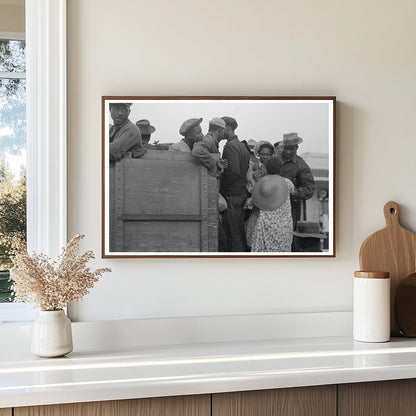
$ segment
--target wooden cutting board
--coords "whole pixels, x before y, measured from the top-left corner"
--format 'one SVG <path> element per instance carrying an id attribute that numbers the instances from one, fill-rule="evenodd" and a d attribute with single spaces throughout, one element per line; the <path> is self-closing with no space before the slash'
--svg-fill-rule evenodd
<path id="1" fill-rule="evenodd" d="M 368 237 L 363 243 L 361 247 L 359 256 L 360 268 L 363 271 L 381 271 L 390 273 L 391 287 L 390 301 L 391 307 L 391 335 L 396 336 L 400 335 L 399 327 L 395 321 L 394 314 L 394 303 L 397 286 L 401 280 L 410 274 L 416 271 L 416 235 L 402 227 L 399 222 L 399 208 L 397 202 L 391 201 L 385 204 L 384 209 L 384 214 L 386 222 L 386 228 L 376 232 Z"/>
<path id="2" fill-rule="evenodd" d="M 396 290 L 395 303 L 395 318 L 402 334 L 408 337 L 416 337 L 416 273 L 412 273 L 412 274 L 401 280 Z"/>

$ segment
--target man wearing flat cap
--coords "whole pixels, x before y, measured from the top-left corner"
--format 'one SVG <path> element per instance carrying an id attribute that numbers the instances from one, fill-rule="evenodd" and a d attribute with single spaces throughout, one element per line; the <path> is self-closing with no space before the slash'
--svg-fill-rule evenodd
<path id="1" fill-rule="evenodd" d="M 310 168 L 306 162 L 301 157 L 297 155 L 299 144 L 303 142 L 303 139 L 299 137 L 297 133 L 288 133 L 283 135 L 283 142 L 282 140 L 283 149 L 280 157 L 283 164 L 280 174 L 283 177 L 291 180 L 295 187 L 295 190 L 290 193 L 293 224 L 295 230 L 296 228 L 297 221 L 300 220 L 301 208 L 301 201 L 310 199 L 313 195 L 316 189 L 316 185 Z M 294 240 L 292 251 L 298 251 L 295 239 Z"/>
<path id="2" fill-rule="evenodd" d="M 220 192 L 226 200 L 227 204 L 227 208 L 222 214 L 222 224 L 226 238 L 226 247 L 224 251 L 235 252 L 243 252 L 248 251 L 246 240 L 245 226 L 244 205 L 248 197 L 247 184 L 247 171 L 249 166 L 250 154 L 246 147 L 238 138 L 235 131 L 238 126 L 237 121 L 231 117 L 226 116 L 221 118 L 226 123 L 225 136 L 227 142 L 224 147 L 222 158 L 227 161 L 227 167 L 221 177 L 220 186 Z"/>
<path id="3" fill-rule="evenodd" d="M 206 136 L 200 141 L 194 144 L 192 153 L 198 162 L 207 167 L 208 173 L 212 176 L 220 176 L 224 170 L 224 165 L 219 158 L 219 142 L 225 138 L 224 133 L 226 125 L 223 119 L 215 117 L 209 122 L 209 130 Z"/>
<path id="4" fill-rule="evenodd" d="M 190 153 L 193 149 L 195 143 L 201 141 L 204 137 L 202 132 L 201 123 L 203 119 L 201 118 L 192 118 L 183 122 L 179 130 L 179 134 L 185 137 L 179 142 L 175 143 L 170 146 L 169 151 L 178 151 Z"/>
<path id="5" fill-rule="evenodd" d="M 140 158 L 146 151 L 142 144 L 141 134 L 139 128 L 130 121 L 129 118 L 131 103 L 117 103 L 110 103 L 110 114 L 114 124 L 110 128 L 109 136 L 110 144 L 109 148 L 110 163 L 113 163 L 129 155 L 134 158 Z"/>

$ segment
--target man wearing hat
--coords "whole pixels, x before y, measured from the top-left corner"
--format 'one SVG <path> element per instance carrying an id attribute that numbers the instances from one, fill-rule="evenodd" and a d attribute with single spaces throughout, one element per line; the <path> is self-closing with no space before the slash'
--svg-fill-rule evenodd
<path id="1" fill-rule="evenodd" d="M 129 154 L 134 158 L 140 158 L 146 151 L 142 144 L 141 134 L 139 128 L 130 121 L 129 118 L 131 103 L 110 103 L 110 114 L 114 124 L 110 128 L 109 136 L 110 144 L 110 162 L 113 163 L 125 157 Z"/>
<path id="2" fill-rule="evenodd" d="M 201 118 L 192 118 L 183 122 L 179 130 L 180 135 L 185 137 L 179 142 L 172 144 L 169 149 L 171 151 L 178 151 L 190 153 L 193 149 L 195 143 L 201 141 L 204 137 L 202 132 L 201 123 L 203 119 Z"/>
<path id="3" fill-rule="evenodd" d="M 154 126 L 152 126 L 148 119 L 143 119 L 136 122 L 136 126 L 139 128 L 141 135 L 143 145 L 145 148 L 149 148 L 149 144 L 151 136 L 156 130 Z"/>
<path id="4" fill-rule="evenodd" d="M 161 143 L 155 142 L 155 144 L 150 144 L 151 135 L 156 131 L 156 128 L 150 124 L 149 120 L 145 119 L 143 119 L 136 122 L 136 126 L 139 128 L 141 135 L 143 144 L 146 149 L 164 150 L 168 150 L 170 146 L 170 142 L 169 144 L 165 143 Z"/>
<path id="5" fill-rule="evenodd" d="M 299 144 L 303 142 L 303 139 L 299 137 L 297 133 L 288 133 L 283 135 L 283 150 L 280 156 L 283 163 L 280 173 L 282 177 L 290 179 L 295 186 L 295 190 L 290 193 L 293 224 L 294 229 L 296 229 L 297 220 L 300 220 L 301 208 L 301 201 L 310 199 L 313 195 L 316 189 L 315 181 L 310 168 L 306 162 L 301 157 L 297 155 Z M 294 239 L 293 251 L 297 251 L 296 242 Z"/>
<path id="6" fill-rule="evenodd" d="M 209 130 L 206 136 L 200 141 L 194 144 L 192 152 L 194 156 L 200 163 L 208 168 L 208 173 L 212 176 L 220 176 L 224 170 L 225 165 L 219 158 L 219 142 L 225 138 L 224 132 L 226 126 L 225 121 L 220 118 L 214 117 L 209 123 Z"/>
<path id="7" fill-rule="evenodd" d="M 222 158 L 227 161 L 227 167 L 221 177 L 220 192 L 226 200 L 227 204 L 227 208 L 222 214 L 222 223 L 226 237 L 226 247 L 224 251 L 235 252 L 244 252 L 248 250 L 245 233 L 245 228 L 244 205 L 248 197 L 247 184 L 247 172 L 249 165 L 250 155 L 245 145 L 240 141 L 235 133 L 238 123 L 234 118 L 226 116 L 221 118 L 226 123 L 225 134 L 227 142 L 224 147 Z"/>

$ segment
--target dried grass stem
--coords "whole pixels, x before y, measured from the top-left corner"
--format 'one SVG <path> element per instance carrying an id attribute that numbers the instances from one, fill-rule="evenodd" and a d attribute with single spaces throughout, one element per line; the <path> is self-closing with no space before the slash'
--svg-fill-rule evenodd
<path id="1" fill-rule="evenodd" d="M 84 235 L 76 235 L 63 249 L 57 261 L 54 261 L 44 254 L 35 254 L 29 255 L 26 250 L 18 252 L 13 259 L 13 266 L 10 271 L 10 278 L 13 282 L 12 288 L 15 295 L 14 301 L 33 303 L 43 310 L 59 310 L 69 305 L 72 301 L 80 299 L 86 295 L 103 273 L 110 272 L 111 268 L 102 268 L 92 271 L 87 265 L 88 261 L 94 258 L 93 251 L 88 251 L 82 254 L 78 254 L 80 241 L 84 238 Z"/>

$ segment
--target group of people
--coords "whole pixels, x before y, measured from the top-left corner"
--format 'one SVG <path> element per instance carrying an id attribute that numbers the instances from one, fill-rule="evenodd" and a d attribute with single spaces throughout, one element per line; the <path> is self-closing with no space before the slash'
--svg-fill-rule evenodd
<path id="1" fill-rule="evenodd" d="M 110 103 L 110 112 L 113 124 L 110 128 L 110 164 L 130 154 L 134 158 L 141 157 L 148 148 L 191 153 L 198 162 L 206 167 L 209 174 L 218 178 L 219 190 L 219 232 L 218 251 L 223 252 L 288 252 L 300 250 L 293 236 L 293 232 L 300 217 L 301 202 L 312 197 L 316 188 L 312 173 L 308 165 L 297 153 L 299 145 L 304 140 L 295 133 L 284 134 L 282 140 L 273 144 L 267 141 L 259 141 L 253 150 L 245 140 L 241 141 L 236 134 L 238 124 L 236 119 L 228 116 L 212 118 L 209 122 L 208 132 L 204 136 L 201 126 L 202 118 L 194 118 L 184 121 L 180 127 L 179 132 L 183 139 L 170 145 L 162 144 L 150 145 L 150 137 L 156 130 L 147 119 L 139 120 L 135 124 L 129 120 L 131 103 Z M 222 140 L 227 140 L 220 156 L 219 145 Z"/>

